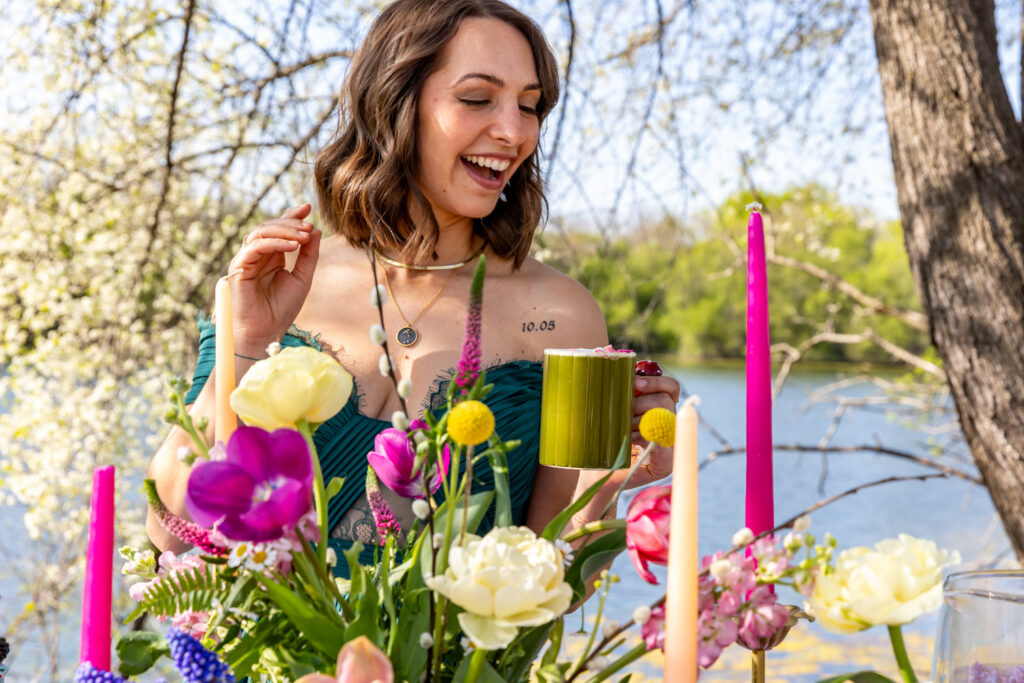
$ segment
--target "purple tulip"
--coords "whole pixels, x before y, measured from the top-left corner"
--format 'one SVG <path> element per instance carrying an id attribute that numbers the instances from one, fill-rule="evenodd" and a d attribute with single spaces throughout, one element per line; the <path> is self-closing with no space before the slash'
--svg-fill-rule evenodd
<path id="1" fill-rule="evenodd" d="M 413 444 L 405 431 L 393 428 L 386 428 L 375 437 L 374 450 L 367 454 L 367 459 L 380 481 L 393 491 L 406 498 L 424 498 L 427 494 L 423 479 L 423 467 L 414 477 L 412 473 L 416 456 Z M 430 480 L 429 494 L 437 491 L 447 473 L 450 462 L 450 453 L 447 444 L 444 448 L 441 468 Z M 410 430 L 427 429 L 426 423 L 421 420 L 414 420 L 410 425 Z"/>
<path id="2" fill-rule="evenodd" d="M 217 528 L 224 536 L 236 540 L 262 542 L 278 539 L 308 513 L 312 506 L 313 471 L 310 450 L 303 436 L 293 429 L 284 428 L 269 432 L 257 427 L 242 426 L 233 433 L 226 447 L 226 459 L 222 461 L 205 461 L 194 466 L 188 481 L 185 502 L 192 519 L 203 526 L 218 524 Z"/>

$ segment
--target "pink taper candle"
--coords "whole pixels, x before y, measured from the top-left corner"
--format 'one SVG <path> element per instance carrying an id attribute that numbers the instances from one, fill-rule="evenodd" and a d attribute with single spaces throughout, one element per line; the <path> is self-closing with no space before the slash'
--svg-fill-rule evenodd
<path id="1" fill-rule="evenodd" d="M 94 473 L 82 608 L 80 662 L 88 662 L 97 669 L 109 672 L 111 663 L 112 577 L 114 546 L 114 517 L 115 503 L 114 480 L 115 476 L 114 467 L 110 466 L 95 469 Z"/>
<path id="2" fill-rule="evenodd" d="M 697 678 L 697 618 L 698 614 L 697 545 L 698 488 L 697 483 L 697 414 L 695 408 L 700 400 L 691 395 L 677 411 L 673 464 L 666 603 L 664 679 L 666 683 L 693 683 Z"/>
<path id="3" fill-rule="evenodd" d="M 235 387 L 235 361 L 234 356 L 232 304 L 230 286 L 228 278 L 220 278 L 215 289 L 216 342 L 215 347 L 215 440 L 226 443 L 237 426 L 237 419 L 230 405 L 230 396 Z"/>
<path id="4" fill-rule="evenodd" d="M 766 259 L 764 233 L 759 203 L 752 203 L 746 207 L 751 211 L 748 223 L 747 332 L 746 361 L 746 525 L 755 535 L 774 527 L 772 446 L 772 397 L 769 337 L 769 317 L 766 276 Z"/>

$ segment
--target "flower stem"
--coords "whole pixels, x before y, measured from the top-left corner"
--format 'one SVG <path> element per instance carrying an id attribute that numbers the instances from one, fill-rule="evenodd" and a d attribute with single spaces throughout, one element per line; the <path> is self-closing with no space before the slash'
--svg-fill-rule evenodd
<path id="1" fill-rule="evenodd" d="M 594 533 L 599 531 L 622 528 L 626 528 L 626 520 L 622 519 L 609 519 L 607 520 L 599 520 L 586 523 L 563 537 L 564 541 L 569 543 L 583 536 Z"/>
<path id="2" fill-rule="evenodd" d="M 887 627 L 889 634 L 897 664 L 903 679 L 905 683 L 917 683 L 918 680 L 910 663 L 903 640 L 901 625 L 890 626 Z"/>
<path id="3" fill-rule="evenodd" d="M 751 679 L 752 683 L 765 683 L 766 667 L 764 650 L 753 650 L 751 653 Z"/>
<path id="4" fill-rule="evenodd" d="M 466 676 L 465 683 L 475 683 L 477 680 L 482 669 L 484 661 L 486 660 L 487 651 L 478 647 L 474 650 Z"/>
<path id="5" fill-rule="evenodd" d="M 605 570 L 601 579 L 600 592 L 598 605 L 593 627 L 588 640 L 583 650 L 576 661 L 570 669 L 570 674 L 567 680 L 572 681 L 578 676 L 594 653 L 590 652 L 593 646 L 596 638 L 597 632 L 600 627 L 604 608 L 611 582 L 611 576 Z"/>
<path id="6" fill-rule="evenodd" d="M 597 673 L 594 677 L 589 679 L 587 683 L 597 683 L 606 679 L 621 670 L 634 661 L 644 656 L 648 651 L 644 642 L 641 642 L 631 650 L 623 655 L 612 663 L 606 668 Z"/>
<path id="7" fill-rule="evenodd" d="M 327 541 L 328 535 L 328 514 L 326 496 L 326 491 L 319 459 L 313 439 L 310 425 L 305 418 L 301 418 L 295 425 L 305 438 L 310 450 L 310 454 L 314 470 L 314 495 L 318 526 L 320 533 L 320 539 L 317 545 L 317 555 L 321 565 L 326 565 L 326 557 L 328 545 Z"/>

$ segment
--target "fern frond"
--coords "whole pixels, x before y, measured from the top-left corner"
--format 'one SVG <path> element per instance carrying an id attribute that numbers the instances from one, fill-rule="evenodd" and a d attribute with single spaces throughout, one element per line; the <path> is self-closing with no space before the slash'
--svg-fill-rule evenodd
<path id="1" fill-rule="evenodd" d="M 192 567 L 163 576 L 146 590 L 139 602 L 139 610 L 146 611 L 155 616 L 172 616 L 186 611 L 203 612 L 209 611 L 217 604 L 221 604 L 226 601 L 230 593 L 231 585 L 221 575 L 222 567 L 205 565 L 201 567 Z"/>

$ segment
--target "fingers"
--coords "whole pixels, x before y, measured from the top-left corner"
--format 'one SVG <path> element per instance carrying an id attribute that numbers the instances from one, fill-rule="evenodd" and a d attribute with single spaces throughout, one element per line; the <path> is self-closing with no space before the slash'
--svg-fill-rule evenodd
<path id="1" fill-rule="evenodd" d="M 282 216 L 282 218 L 292 218 L 303 219 L 311 213 L 311 206 L 308 202 L 304 204 L 287 210 Z"/>
<path id="2" fill-rule="evenodd" d="M 678 381 L 671 377 L 667 376 L 639 376 L 635 378 L 634 395 L 639 398 L 640 396 L 659 393 L 663 393 L 669 396 L 673 405 L 678 401 L 680 390 L 680 385 Z"/>
<path id="3" fill-rule="evenodd" d="M 304 245 L 297 258 L 292 270 L 292 275 L 303 283 L 308 289 L 312 282 L 313 275 L 318 259 L 319 251 L 319 247 L 322 235 L 320 231 L 314 229 L 309 236 L 309 241 Z"/>
<path id="4" fill-rule="evenodd" d="M 250 277 L 261 274 L 252 272 L 254 268 L 262 272 L 267 266 L 272 265 L 277 269 L 279 258 L 286 252 L 292 252 L 311 242 L 315 228 L 309 223 L 301 219 L 309 215 L 311 207 L 308 203 L 288 210 L 279 218 L 267 220 L 258 226 L 243 239 L 243 247 L 232 262 L 231 269 L 243 271 L 242 275 Z"/>

